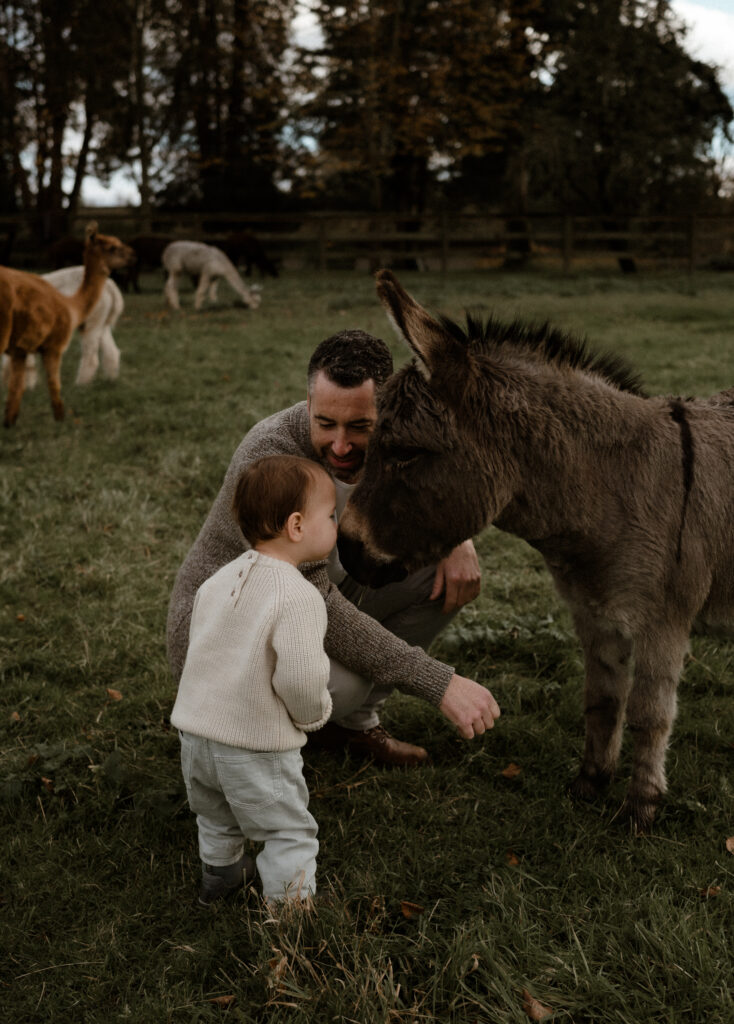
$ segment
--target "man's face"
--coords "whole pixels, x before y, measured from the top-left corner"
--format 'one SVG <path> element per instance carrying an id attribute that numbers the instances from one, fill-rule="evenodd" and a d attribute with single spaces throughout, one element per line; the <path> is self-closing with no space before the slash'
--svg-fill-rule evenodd
<path id="1" fill-rule="evenodd" d="M 375 424 L 377 415 L 374 380 L 369 380 L 354 388 L 343 388 L 331 381 L 322 370 L 313 379 L 308 399 L 308 404 L 311 440 L 314 449 L 336 478 L 346 483 L 355 483 L 362 468 L 370 434 Z"/>

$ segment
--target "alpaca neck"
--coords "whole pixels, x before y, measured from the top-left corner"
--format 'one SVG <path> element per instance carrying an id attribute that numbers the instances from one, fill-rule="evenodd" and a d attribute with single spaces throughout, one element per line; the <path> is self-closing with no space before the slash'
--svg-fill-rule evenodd
<path id="1" fill-rule="evenodd" d="M 99 299 L 109 274 L 109 270 L 99 254 L 93 250 L 85 253 L 84 274 L 80 287 L 69 301 L 77 326 L 83 322 L 94 307 Z"/>

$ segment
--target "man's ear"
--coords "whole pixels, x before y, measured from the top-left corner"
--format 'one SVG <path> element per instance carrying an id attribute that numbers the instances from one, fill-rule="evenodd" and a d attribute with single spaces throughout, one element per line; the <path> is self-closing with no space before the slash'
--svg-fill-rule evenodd
<path id="1" fill-rule="evenodd" d="M 299 543 L 303 538 L 303 517 L 301 512 L 297 511 L 290 514 L 286 522 L 285 531 L 289 540 L 293 543 Z"/>

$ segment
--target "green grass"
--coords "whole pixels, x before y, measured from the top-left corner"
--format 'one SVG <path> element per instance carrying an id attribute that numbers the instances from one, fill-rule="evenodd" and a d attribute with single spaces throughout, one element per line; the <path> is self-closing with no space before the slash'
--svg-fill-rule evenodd
<path id="1" fill-rule="evenodd" d="M 680 709 L 668 759 L 670 795 L 653 835 L 634 839 L 616 818 L 629 766 L 629 748 L 607 803 L 577 807 L 564 795 L 583 743 L 582 664 L 571 626 L 538 556 L 521 543 L 490 528 L 478 541 L 484 572 L 483 592 L 439 639 L 433 652 L 491 688 L 504 712 L 492 734 L 466 744 L 432 707 L 397 694 L 388 705 L 387 726 L 430 747 L 433 764 L 424 769 L 393 773 L 320 754 L 307 755 L 307 777 L 320 830 L 319 899 L 315 913 L 271 921 L 251 895 L 204 914 L 194 908 L 198 869 L 195 830 L 179 778 L 178 743 L 166 720 L 174 698 L 163 651 L 166 605 L 176 571 L 205 516 L 237 443 L 255 421 L 303 397 L 306 359 L 319 339 L 345 326 L 358 326 L 385 337 L 402 360 L 367 275 L 285 275 L 266 285 L 261 309 L 252 313 L 223 303 L 205 312 L 164 313 L 159 281 L 149 276 L 143 296 L 130 296 L 116 335 L 123 354 L 120 381 L 74 387 L 79 342 L 74 342 L 62 370 L 68 419 L 54 423 L 44 388 L 25 394 L 17 426 L 0 437 L 1 822 L 0 997 L 8 1021 L 261 1022 L 523 1022 L 523 990 L 572 1024 L 730 1024 L 734 1019 L 732 951 L 734 860 L 724 843 L 733 834 L 734 645 L 711 636 L 695 636 L 680 693 Z M 546 320 L 587 334 L 593 347 L 618 351 L 638 366 L 650 391 L 708 394 L 734 382 L 734 289 L 728 276 L 697 276 L 695 294 L 686 278 L 507 274 L 401 275 L 418 299 L 453 316 L 464 308 Z M 510 762 L 522 769 L 513 779 L 501 774 Z"/>

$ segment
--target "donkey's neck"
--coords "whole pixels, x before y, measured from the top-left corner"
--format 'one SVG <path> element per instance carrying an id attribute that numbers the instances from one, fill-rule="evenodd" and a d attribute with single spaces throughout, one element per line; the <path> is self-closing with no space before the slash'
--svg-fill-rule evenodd
<path id="1" fill-rule="evenodd" d="M 624 471 L 625 452 L 643 436 L 647 401 L 626 391 L 622 392 L 602 381 L 577 374 L 541 374 L 528 385 L 526 380 L 522 399 L 495 413 L 483 444 L 490 463 L 499 456 L 503 460 L 502 477 L 513 480 L 512 494 L 495 519 L 495 525 L 538 546 L 542 539 L 585 532 L 598 516 L 597 508 Z"/>

